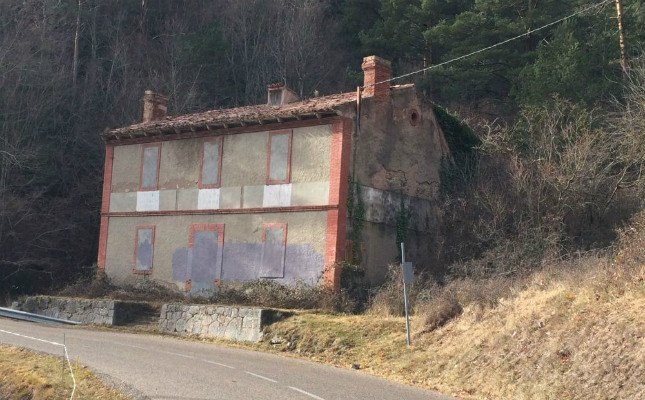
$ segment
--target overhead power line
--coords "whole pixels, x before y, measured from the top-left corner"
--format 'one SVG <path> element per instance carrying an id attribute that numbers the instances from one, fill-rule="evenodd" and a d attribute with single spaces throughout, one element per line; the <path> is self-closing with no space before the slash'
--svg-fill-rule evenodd
<path id="1" fill-rule="evenodd" d="M 433 69 L 461 60 L 486 51 L 500 46 L 510 42 L 529 35 L 535 32 L 545 29 L 578 15 L 589 11 L 595 8 L 599 8 L 604 5 L 615 0 L 604 0 L 604 1 L 580 10 L 574 13 L 549 23 L 538 28 L 532 29 L 524 33 L 487 47 L 478 50 L 434 65 L 429 66 L 425 68 L 401 75 L 369 85 L 362 86 L 361 89 L 389 82 L 424 72 Z"/>

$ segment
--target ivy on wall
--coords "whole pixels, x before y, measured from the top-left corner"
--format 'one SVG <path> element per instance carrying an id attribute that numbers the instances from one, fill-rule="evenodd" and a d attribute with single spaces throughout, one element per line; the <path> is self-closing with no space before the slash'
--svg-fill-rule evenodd
<path id="1" fill-rule="evenodd" d="M 481 140 L 469 126 L 457 116 L 436 104 L 432 107 L 437 120 L 442 130 L 452 156 L 452 163 L 444 159 L 441 166 L 440 176 L 442 189 L 446 189 L 455 181 L 457 177 L 467 177 L 471 175 L 476 164 L 478 147 L 482 144 Z"/>
<path id="2" fill-rule="evenodd" d="M 412 213 L 411 209 L 405 205 L 403 196 L 401 196 L 401 200 L 399 209 L 395 215 L 396 229 L 396 241 L 398 256 L 398 261 L 402 261 L 401 247 L 401 243 L 407 243 L 408 237 L 408 231 L 410 224 Z"/>
<path id="3" fill-rule="evenodd" d="M 349 191 L 347 201 L 347 208 L 350 219 L 351 227 L 352 255 L 351 253 L 350 263 L 356 265 L 360 265 L 361 261 L 361 255 L 360 251 L 362 239 L 362 233 L 365 221 L 365 217 L 366 211 L 364 201 L 361 194 L 361 189 L 359 184 L 355 182 L 351 174 L 349 177 Z"/>

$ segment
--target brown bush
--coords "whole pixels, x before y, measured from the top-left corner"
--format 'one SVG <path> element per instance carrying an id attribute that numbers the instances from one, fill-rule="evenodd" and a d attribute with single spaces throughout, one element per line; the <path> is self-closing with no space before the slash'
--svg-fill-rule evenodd
<path id="1" fill-rule="evenodd" d="M 104 275 L 98 278 L 83 278 L 55 293 L 60 296 L 90 298 L 104 298 L 118 300 L 162 302 L 203 302 L 203 299 L 186 297 L 184 293 L 169 285 L 164 285 L 157 281 L 150 279 L 146 279 L 132 285 L 125 285 L 119 286 L 115 285 Z"/>
<path id="2" fill-rule="evenodd" d="M 189 304 L 213 304 L 242 305 L 258 307 L 300 309 L 319 309 L 331 312 L 353 313 L 358 311 L 358 305 L 345 291 L 335 292 L 324 286 L 312 286 L 299 283 L 292 285 L 285 285 L 267 280 L 259 280 L 242 283 L 225 284 L 209 297 L 191 295 L 179 290 L 174 286 L 147 279 L 133 285 L 115 286 L 106 276 L 98 279 L 81 279 L 58 292 L 57 295 L 69 297 L 96 298 L 105 298 L 121 300 L 182 303 Z"/>
<path id="3" fill-rule="evenodd" d="M 448 321 L 461 315 L 463 308 L 456 295 L 447 290 L 441 292 L 441 294 L 430 301 L 417 305 L 417 312 L 422 318 L 422 328 L 421 333 L 426 333 L 445 325 Z"/>
<path id="4" fill-rule="evenodd" d="M 299 283 L 292 285 L 284 285 L 270 280 L 258 280 L 239 284 L 230 284 L 224 286 L 210 298 L 209 302 L 220 304 L 232 304 L 276 308 L 301 309 L 319 309 L 327 311 L 350 313 L 355 312 L 357 305 L 348 295 L 345 291 L 335 292 L 324 286 L 312 286 Z"/>
<path id="5" fill-rule="evenodd" d="M 367 313 L 382 316 L 403 316 L 405 312 L 402 273 L 400 265 L 389 265 L 384 283 L 379 287 L 372 290 L 368 302 Z M 414 311 L 414 304 L 416 304 L 418 297 L 422 299 L 428 296 L 428 293 L 432 293 L 437 285 L 433 280 L 422 275 L 417 275 L 411 285 L 407 285 L 407 290 L 409 302 L 409 309 L 412 314 Z"/>
<path id="6" fill-rule="evenodd" d="M 615 114 L 602 114 L 557 98 L 547 106 L 524 109 L 513 127 L 491 126 L 482 138 L 479 155 L 463 174 L 452 172 L 444 174 L 450 178 L 443 183 L 441 234 L 443 241 L 441 259 L 455 277 L 487 277 L 501 275 L 517 275 L 542 268 L 546 261 L 568 258 L 570 254 L 608 247 L 616 238 L 616 228 L 624 224 L 642 206 L 645 195 L 645 159 L 643 148 L 643 130 L 645 90 L 645 64 L 634 73 L 623 104 L 617 104 Z"/>
<path id="7" fill-rule="evenodd" d="M 641 211 L 632 218 L 631 222 L 627 227 L 623 228 L 618 231 L 619 238 L 617 251 L 615 255 L 614 262 L 616 266 L 623 268 L 632 272 L 631 276 L 638 281 L 643 281 L 645 278 L 643 274 L 645 266 L 645 211 Z"/>

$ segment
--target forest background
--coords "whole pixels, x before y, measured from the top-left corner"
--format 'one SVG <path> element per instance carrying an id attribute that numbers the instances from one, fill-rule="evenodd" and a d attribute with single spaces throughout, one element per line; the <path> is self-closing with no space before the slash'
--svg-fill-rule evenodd
<path id="1" fill-rule="evenodd" d="M 362 83 L 361 57 L 373 54 L 392 60 L 395 76 L 440 63 L 524 33 L 599 2 L 579 0 L 91 0 L 8 0 L 0 2 L 0 294 L 13 295 L 53 289 L 95 272 L 104 150 L 99 132 L 139 121 L 145 88 L 170 94 L 169 114 L 264 103 L 267 83 L 284 82 L 304 97 L 350 91 Z M 428 99 L 455 113 L 475 130 L 478 139 L 463 140 L 470 128 L 457 124 L 447 128 L 456 162 L 442 174 L 442 249 L 435 272 L 452 276 L 486 277 L 495 274 L 515 274 L 541 266 L 544 260 L 608 248 L 615 238 L 615 231 L 643 207 L 645 151 L 645 66 L 642 55 L 645 32 L 645 6 L 643 0 L 622 0 L 627 64 L 622 68 L 614 0 L 560 23 L 468 58 L 393 83 L 416 82 Z"/>

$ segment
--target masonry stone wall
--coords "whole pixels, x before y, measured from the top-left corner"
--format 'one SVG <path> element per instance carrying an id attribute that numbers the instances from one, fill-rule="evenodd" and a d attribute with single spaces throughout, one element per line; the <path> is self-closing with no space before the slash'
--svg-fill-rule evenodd
<path id="1" fill-rule="evenodd" d="M 50 317 L 79 322 L 86 324 L 107 325 L 121 325 L 129 322 L 138 315 L 150 313 L 150 306 L 144 303 L 107 300 L 63 298 L 44 296 L 36 296 L 34 297 L 28 297 L 20 307 L 20 310 Z"/>
<path id="2" fill-rule="evenodd" d="M 225 338 L 237 340 L 259 342 L 262 338 L 263 321 L 267 320 L 267 316 L 272 311 L 263 309 L 213 306 L 207 306 L 166 304 L 162 306 L 159 328 L 159 332 L 180 335 L 193 335 L 205 338 Z"/>

